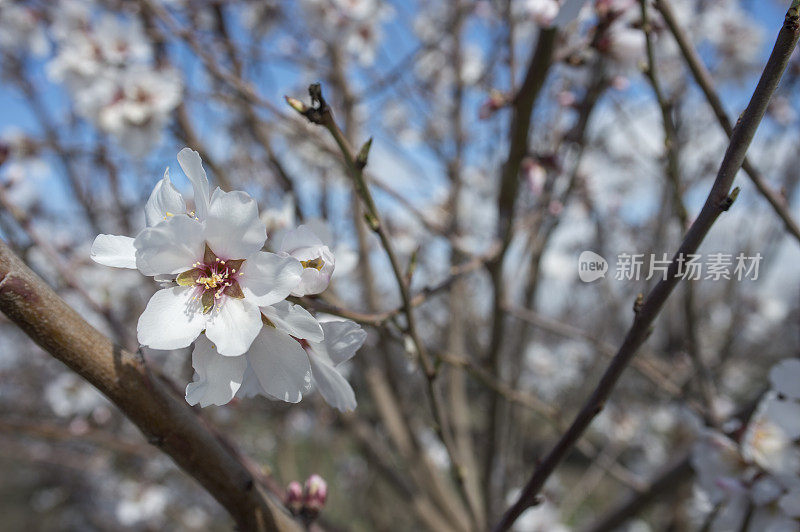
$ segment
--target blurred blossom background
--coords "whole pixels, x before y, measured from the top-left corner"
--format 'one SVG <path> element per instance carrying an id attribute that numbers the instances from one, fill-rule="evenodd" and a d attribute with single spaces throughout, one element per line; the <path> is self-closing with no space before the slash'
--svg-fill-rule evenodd
<path id="1" fill-rule="evenodd" d="M 186 145 L 200 152 L 213 185 L 255 196 L 274 252 L 286 231 L 302 223 L 312 226 L 337 257 L 330 288 L 321 296 L 303 299 L 310 311 L 342 313 L 361 323 L 369 335 L 364 346 L 342 370 L 356 392 L 356 412 L 341 414 L 312 392 L 296 405 L 255 397 L 197 411 L 261 470 L 279 498 L 288 484 L 317 474 L 327 482 L 327 499 L 314 526 L 321 530 L 481 530 L 496 522 L 588 397 L 631 324 L 637 293 L 647 294 L 660 275 L 624 278 L 615 272 L 620 254 L 671 257 L 705 200 L 729 141 L 659 9 L 649 1 L 647 25 L 638 0 L 588 0 L 557 34 L 550 67 L 537 97 L 510 210 L 499 190 L 509 154 L 512 109 L 534 48 L 562 8 L 560 0 L 224 0 L 0 0 L 0 236 L 90 324 L 135 353 L 136 321 L 156 286 L 137 272 L 112 269 L 90 262 L 89 249 L 97 233 L 133 235 L 144 226 L 143 205 L 168 166 L 180 191 L 191 190 L 174 157 Z M 609 530 L 800 530 L 800 370 L 797 366 L 800 242 L 743 171 L 735 179 L 741 193 L 710 231 L 698 253 L 732 256 L 731 276 L 681 282 L 602 412 L 543 488 L 540 501 L 513 525 L 520 531 Z M 232 520 L 216 501 L 154 446 L 99 392 L 37 346 L 3 316 L 0 320 L 0 512 L 3 530 L 231 530 Z M 791 2 L 772 0 L 669 0 L 675 19 L 708 71 L 728 117 L 735 122 L 750 98 Z M 355 149 L 373 138 L 365 175 L 401 264 L 407 267 L 420 337 L 438 364 L 436 382 L 478 518 L 471 521 L 427 400 L 426 379 L 402 314 L 400 292 L 383 248 L 368 226 L 334 140 L 285 104 L 285 94 L 308 102 L 308 84 L 318 81 L 340 127 Z M 795 52 L 747 157 L 790 218 L 799 219 L 800 56 Z M 141 356 L 180 387 L 192 379 L 191 350 L 144 350 Z M 589 249 L 610 262 L 605 277 L 589 283 L 579 280 L 578 256 Z M 761 256 L 757 274 L 738 280 L 732 270 L 738 255 Z M 507 245 L 498 264 L 498 245 L 508 216 Z M 653 492 L 632 510 L 619 505 Z"/>

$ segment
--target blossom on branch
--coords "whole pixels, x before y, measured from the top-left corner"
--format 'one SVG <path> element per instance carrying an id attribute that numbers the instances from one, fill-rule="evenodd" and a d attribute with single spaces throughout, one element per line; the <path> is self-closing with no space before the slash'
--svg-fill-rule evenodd
<path id="1" fill-rule="evenodd" d="M 146 226 L 135 238 L 100 234 L 94 241 L 90 255 L 95 262 L 109 266 L 136 269 L 162 283 L 162 288 L 153 295 L 139 319 L 137 330 L 139 343 L 154 349 L 179 349 L 196 343 L 191 357 L 195 375 L 185 392 L 189 404 L 223 405 L 235 398 L 260 395 L 289 402 L 298 402 L 314 381 L 327 401 L 340 410 L 353 410 L 357 403 L 352 389 L 335 367 L 352 357 L 363 342 L 366 334 L 352 321 L 329 322 L 323 325 L 303 307 L 284 301 L 288 295 L 320 294 L 327 286 L 336 263 L 330 249 L 305 225 L 286 233 L 279 254 L 261 251 L 268 239 L 254 199 L 242 191 L 225 192 L 218 188 L 211 192 L 199 153 L 184 147 L 177 160 L 193 187 L 194 212 L 189 210 L 187 202 L 171 182 L 168 168 L 153 190 L 145 207 Z"/>

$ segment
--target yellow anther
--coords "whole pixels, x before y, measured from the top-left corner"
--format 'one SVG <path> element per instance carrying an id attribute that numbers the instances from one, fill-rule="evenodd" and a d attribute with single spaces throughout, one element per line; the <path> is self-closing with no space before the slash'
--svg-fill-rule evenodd
<path id="1" fill-rule="evenodd" d="M 305 268 L 315 268 L 313 269 L 321 270 L 324 265 L 324 261 L 321 257 L 317 257 L 317 258 L 306 261 L 301 261 L 302 266 Z"/>
<path id="2" fill-rule="evenodd" d="M 221 283 L 226 278 L 218 273 L 214 273 L 209 277 L 200 277 L 197 279 L 196 284 L 204 286 L 207 289 L 216 289 Z"/>

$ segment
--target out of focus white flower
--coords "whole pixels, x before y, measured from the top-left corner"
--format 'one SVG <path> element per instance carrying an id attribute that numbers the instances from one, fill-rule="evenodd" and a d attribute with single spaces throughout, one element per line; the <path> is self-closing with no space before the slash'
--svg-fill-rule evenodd
<path id="1" fill-rule="evenodd" d="M 37 56 L 42 56 L 49 52 L 49 43 L 41 24 L 40 17 L 32 7 L 12 0 L 0 0 L 0 48 L 4 53 L 11 50 L 26 50 Z"/>
<path id="2" fill-rule="evenodd" d="M 160 139 L 161 133 L 169 121 L 171 113 L 181 101 L 181 79 L 174 70 L 166 69 L 156 70 L 140 65 L 125 70 L 107 88 L 109 97 L 100 106 L 93 109 L 86 109 L 93 104 L 85 99 L 79 103 L 89 117 L 96 114 L 99 127 L 116 138 L 120 145 L 135 156 L 144 156 Z"/>
<path id="3" fill-rule="evenodd" d="M 799 391 L 797 378 L 800 374 L 800 362 L 793 359 L 777 363 L 770 374 L 772 389 L 761 401 L 746 428 L 740 446 L 725 436 L 708 430 L 693 449 L 692 464 L 697 475 L 697 486 L 700 490 L 699 495 L 709 502 L 701 513 L 707 513 L 715 506 L 718 510 L 711 523 L 711 531 L 738 530 L 747 516 L 747 508 L 752 506 L 750 524 L 755 530 L 788 531 L 797 530 L 800 508 L 798 504 L 800 484 L 800 447 L 797 442 L 800 437 L 800 404 L 797 400 Z"/>
<path id="4" fill-rule="evenodd" d="M 700 20 L 696 33 L 715 47 L 718 61 L 715 70 L 718 75 L 736 77 L 742 76 L 745 71 L 758 63 L 763 41 L 763 29 L 757 25 L 753 23 L 752 16 L 743 9 L 740 1 L 730 0 L 719 0 L 709 5 Z"/>
<path id="5" fill-rule="evenodd" d="M 108 401 L 102 394 L 89 384 L 73 373 L 64 372 L 47 385 L 44 394 L 46 400 L 51 409 L 59 416 L 66 417 L 77 415 L 88 415 L 98 408 L 108 406 Z"/>
<path id="6" fill-rule="evenodd" d="M 766 470 L 775 474 L 800 474 L 800 448 L 795 444 L 795 440 L 800 436 L 800 405 L 792 400 L 782 400 L 773 390 L 761 402 L 749 424 L 742 443 L 743 456 Z"/>
<path id="7" fill-rule="evenodd" d="M 393 16 L 394 11 L 390 5 L 380 0 L 303 0 L 302 5 L 306 13 L 315 20 L 314 25 L 322 41 L 329 42 L 344 43 L 346 51 L 363 66 L 369 66 L 374 62 L 379 44 L 382 37 L 382 25 Z"/>
<path id="8" fill-rule="evenodd" d="M 718 504 L 723 500 L 733 495 L 745 491 L 741 479 L 747 467 L 735 443 L 723 435 L 712 432 L 705 432 L 695 445 L 692 454 L 692 465 L 696 473 L 699 486 L 704 489 L 709 496 L 712 504 Z"/>
<path id="9" fill-rule="evenodd" d="M 515 16 L 523 20 L 529 20 L 540 26 L 546 27 L 550 26 L 558 14 L 560 6 L 559 0 L 518 0 L 511 3 Z"/>
<path id="10" fill-rule="evenodd" d="M 169 500 L 169 492 L 166 488 L 159 486 L 148 486 L 144 487 L 134 482 L 124 482 L 120 487 L 120 498 L 115 510 L 115 515 L 120 524 L 126 527 L 130 527 L 142 523 L 148 523 L 152 525 L 158 525 L 162 523 L 165 509 Z"/>
<path id="11" fill-rule="evenodd" d="M 790 399 L 800 400 L 800 360 L 796 359 L 787 359 L 778 363 L 770 370 L 769 377 L 771 388 L 778 394 Z"/>
<path id="12" fill-rule="evenodd" d="M 65 84 L 75 102 L 78 113 L 115 138 L 123 148 L 134 156 L 142 157 L 159 141 L 161 132 L 167 124 L 171 113 L 180 102 L 182 90 L 181 78 L 176 71 L 166 68 L 157 68 L 152 65 L 152 48 L 139 22 L 108 14 L 99 17 L 95 20 L 87 13 L 78 8 L 73 9 L 63 8 L 64 16 L 58 17 L 53 26 L 57 44 L 57 53 L 47 66 L 48 75 L 54 81 Z"/>

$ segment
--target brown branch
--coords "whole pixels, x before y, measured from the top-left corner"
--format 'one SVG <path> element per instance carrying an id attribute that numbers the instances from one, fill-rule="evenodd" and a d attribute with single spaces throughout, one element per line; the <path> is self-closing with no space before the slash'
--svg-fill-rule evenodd
<path id="1" fill-rule="evenodd" d="M 0 310 L 41 347 L 83 377 L 115 403 L 144 434 L 148 441 L 170 456 L 182 468 L 193 477 L 226 508 L 242 530 L 301 531 L 299 527 L 274 499 L 267 495 L 251 474 L 204 424 L 187 404 L 174 396 L 167 385 L 149 371 L 141 357 L 120 348 L 87 323 L 13 253 L 4 241 L 0 241 Z"/>
<path id="2" fill-rule="evenodd" d="M 294 302 L 318 311 L 346 318 L 361 324 L 376 327 L 381 327 L 389 321 L 403 313 L 404 307 L 402 306 L 378 313 L 367 313 L 355 311 L 344 308 L 331 299 L 327 294 L 322 299 L 309 297 L 300 298 L 290 297 L 289 299 Z M 417 307 L 423 304 L 433 296 L 449 289 L 458 278 L 478 270 L 497 256 L 497 248 L 492 248 L 485 254 L 476 256 L 460 264 L 450 267 L 447 277 L 438 283 L 425 287 L 411 298 L 411 306 Z"/>
<path id="3" fill-rule="evenodd" d="M 688 36 L 677 20 L 670 4 L 665 0 L 655 0 L 655 6 L 662 15 L 670 31 L 675 39 L 696 82 L 703 92 L 719 123 L 730 139 L 732 135 L 734 128 L 714 87 L 713 81 L 700 56 L 692 45 Z M 771 205 L 773 209 L 783 222 L 788 232 L 800 242 L 800 228 L 797 223 L 792 217 L 785 199 L 778 193 L 772 190 L 762 175 L 752 164 L 749 160 L 745 159 L 742 163 L 742 167 L 757 189 Z"/>
<path id="4" fill-rule="evenodd" d="M 659 282 L 637 309 L 637 313 L 624 341 L 594 391 L 584 404 L 568 430 L 560 439 L 535 471 L 518 498 L 495 527 L 495 531 L 507 531 L 525 509 L 536 503 L 538 494 L 545 482 L 583 434 L 595 417 L 602 409 L 620 377 L 639 348 L 649 336 L 653 322 L 678 282 L 679 258 L 695 252 L 718 217 L 730 207 L 736 197 L 730 193 L 732 183 L 745 158 L 746 153 L 776 89 L 798 40 L 798 25 L 800 0 L 795 0 L 788 11 L 772 52 L 752 97 L 733 133 L 727 150 L 707 199 L 697 218 L 690 228 L 669 267 L 667 279 Z"/>
<path id="5" fill-rule="evenodd" d="M 456 482 L 470 512 L 473 523 L 480 523 L 480 513 L 473 505 L 473 501 L 466 490 L 466 472 L 455 449 L 452 435 L 445 417 L 444 402 L 440 391 L 435 385 L 437 374 L 437 367 L 427 350 L 419 335 L 407 276 L 397 257 L 395 250 L 367 184 L 363 171 L 367 161 L 371 139 L 356 153 L 351 147 L 347 139 L 333 117 L 333 113 L 323 97 L 320 84 L 313 84 L 308 88 L 314 107 L 308 107 L 297 100 L 287 97 L 287 102 L 311 122 L 326 128 L 340 149 L 357 194 L 364 206 L 368 225 L 377 236 L 389 260 L 401 296 L 403 311 L 407 321 L 406 332 L 412 341 L 425 376 L 435 427 L 438 435 L 447 450 Z"/>
<path id="6" fill-rule="evenodd" d="M 339 418 L 355 437 L 360 448 L 371 464 L 387 483 L 413 510 L 421 522 L 425 524 L 429 530 L 446 531 L 458 531 L 459 529 L 452 525 L 448 521 L 432 503 L 417 490 L 405 476 L 401 474 L 401 469 L 391 462 L 389 450 L 381 444 L 377 433 L 365 422 L 350 414 L 344 414 Z"/>
<path id="7" fill-rule="evenodd" d="M 674 492 L 677 486 L 691 477 L 692 471 L 689 452 L 688 451 L 666 468 L 643 492 L 633 494 L 618 507 L 613 509 L 584 532 L 609 532 L 618 529 L 630 519 L 652 503 L 665 492 Z"/>
<path id="8" fill-rule="evenodd" d="M 641 0 L 642 25 L 646 43 L 647 67 L 645 71 L 661 111 L 666 153 L 666 174 L 672 193 L 673 208 L 680 224 L 681 231 L 685 231 L 689 224 L 688 212 L 683 201 L 679 159 L 679 145 L 677 128 L 672 114 L 673 106 L 665 96 L 660 82 L 655 55 L 648 3 Z M 695 368 L 694 377 L 698 386 L 704 405 L 703 417 L 716 426 L 717 420 L 714 403 L 716 392 L 711 374 L 702 357 L 696 328 L 694 306 L 694 285 L 688 282 L 684 300 L 686 339 L 686 347 Z"/>
<path id="9" fill-rule="evenodd" d="M 557 33 L 555 29 L 541 29 L 522 84 L 513 102 L 513 112 L 511 121 L 508 156 L 502 168 L 500 186 L 497 203 L 498 213 L 497 231 L 501 244 L 500 252 L 496 261 L 490 265 L 493 285 L 493 317 L 490 341 L 485 361 L 487 368 L 492 374 L 501 375 L 501 347 L 504 336 L 504 313 L 502 304 L 506 297 L 503 285 L 503 268 L 506 251 L 511 242 L 513 226 L 512 222 L 519 188 L 519 174 L 522 161 L 528 150 L 529 134 L 534 106 L 551 66 Z M 487 515 L 491 517 L 493 474 L 497 457 L 498 420 L 501 397 L 497 392 L 490 394 L 488 411 L 489 417 L 488 439 L 483 457 L 483 480 L 486 485 Z"/>

